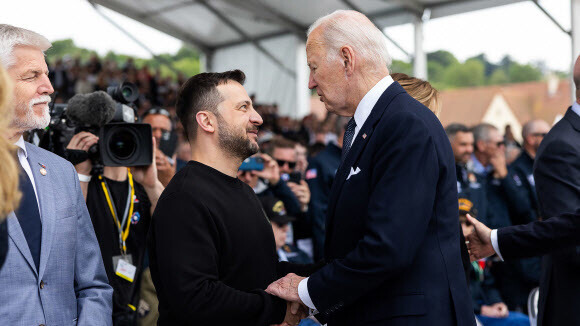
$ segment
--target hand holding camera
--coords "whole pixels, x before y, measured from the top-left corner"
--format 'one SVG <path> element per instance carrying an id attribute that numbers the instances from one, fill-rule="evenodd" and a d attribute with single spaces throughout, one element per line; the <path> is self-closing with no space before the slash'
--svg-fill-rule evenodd
<path id="1" fill-rule="evenodd" d="M 88 156 L 88 152 L 90 148 L 98 143 L 99 138 L 95 135 L 89 132 L 84 132 L 84 131 L 72 136 L 71 140 L 67 146 L 67 150 L 78 150 L 82 151 L 87 152 L 87 156 L 85 160 L 75 165 L 75 168 L 79 174 L 88 175 L 91 173 L 92 167 L 92 163 Z"/>

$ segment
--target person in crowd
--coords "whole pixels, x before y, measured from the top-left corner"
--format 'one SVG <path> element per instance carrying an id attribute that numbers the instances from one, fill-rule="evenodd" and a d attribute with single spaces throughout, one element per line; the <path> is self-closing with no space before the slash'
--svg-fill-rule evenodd
<path id="1" fill-rule="evenodd" d="M 296 218 L 292 225 L 293 242 L 301 249 L 308 253 L 310 257 L 313 257 L 313 243 L 310 219 L 308 213 L 308 208 L 311 198 L 311 193 L 308 184 L 305 179 L 305 175 L 296 170 L 298 159 L 296 149 L 296 143 L 286 138 L 279 136 L 275 136 L 271 141 L 268 148 L 269 154 L 278 163 L 281 180 L 285 181 L 294 196 L 298 200 L 299 206 L 297 210 L 293 203 L 292 198 L 277 197 L 283 200 L 290 214 Z M 299 176 L 295 179 L 291 176 Z"/>
<path id="2" fill-rule="evenodd" d="M 525 224 L 534 221 L 538 219 L 539 206 L 533 173 L 533 166 L 537 151 L 544 137 L 550 131 L 550 127 L 544 120 L 531 120 L 524 125 L 522 129 L 523 148 L 522 152 L 514 162 L 508 168 L 513 171 L 514 181 L 522 193 L 522 197 L 529 203 L 525 205 L 529 208 L 527 214 L 520 216 L 521 220 L 514 221 L 514 224 Z"/>
<path id="3" fill-rule="evenodd" d="M 4 135 L 0 135 L 0 160 L 2 163 L 0 166 L 0 175 L 4 176 L 0 179 L 0 269 L 5 261 L 8 249 L 8 231 L 6 219 L 9 213 L 18 208 L 21 194 L 18 189 L 18 164 L 15 158 L 16 148 Z M 0 130 L 6 131 L 13 113 L 13 108 L 9 105 L 12 97 L 12 84 L 4 67 L 0 63 Z"/>
<path id="4" fill-rule="evenodd" d="M 474 312 L 484 326 L 526 326 L 530 325 L 529 318 L 525 315 L 519 312 L 509 311 L 507 306 L 502 300 L 500 293 L 495 284 L 495 280 L 490 271 L 489 265 L 493 262 L 484 259 L 471 262 L 468 277 Z M 467 213 L 474 217 L 477 215 L 474 205 L 469 199 L 460 197 L 458 201 L 459 205 L 459 218 L 462 229 L 462 233 L 466 236 L 470 234 L 474 227 L 467 219 Z"/>
<path id="5" fill-rule="evenodd" d="M 161 150 L 164 142 L 170 142 L 171 134 L 173 131 L 173 124 L 171 114 L 166 109 L 160 108 L 153 108 L 145 112 L 142 118 L 142 122 L 151 125 L 153 137 L 155 138 L 157 146 L 155 161 L 156 162 L 158 178 L 165 187 L 174 175 L 176 171 L 176 160 L 177 156 L 175 152 L 169 156 Z"/>
<path id="6" fill-rule="evenodd" d="M 140 301 L 140 288 L 144 264 L 146 247 L 146 239 L 152 215 L 157 201 L 164 187 L 158 179 L 155 160 L 150 166 L 129 168 L 104 166 L 102 175 L 92 175 L 92 161 L 88 159 L 75 165 L 86 200 L 87 206 L 99 244 L 109 283 L 113 288 L 113 326 L 137 325 L 137 311 Z M 73 136 L 66 149 L 82 150 L 86 151 L 98 142 L 98 136 L 88 132 L 81 132 Z M 121 272 L 125 268 L 131 269 L 131 272 Z M 158 150 L 154 147 L 153 154 Z"/>
<path id="7" fill-rule="evenodd" d="M 326 265 L 306 278 L 291 274 L 271 284 L 266 290 L 287 300 L 304 303 L 310 308 L 318 310 L 318 319 L 330 325 L 475 325 L 460 256 L 456 182 L 453 155 L 449 142 L 439 121 L 433 112 L 409 96 L 401 86 L 393 81 L 387 67 L 390 61 L 384 35 L 366 16 L 355 11 L 339 10 L 316 21 L 309 29 L 306 50 L 310 72 L 309 87 L 316 90 L 328 111 L 343 116 L 351 116 L 343 139 L 342 160 L 329 199 L 325 249 Z"/>
<path id="8" fill-rule="evenodd" d="M 474 260 L 489 256 L 495 253 L 503 259 L 510 259 L 544 255 L 540 282 L 538 326 L 557 325 L 580 325 L 580 316 L 577 312 L 577 308 L 580 304 L 578 293 L 580 286 L 580 275 L 575 272 L 580 264 L 580 241 L 580 170 L 580 116 L 580 56 L 574 66 L 573 75 L 576 88 L 576 100 L 563 117 L 548 133 L 543 139 L 536 153 L 533 175 L 538 196 L 539 214 L 544 220 L 516 226 L 491 230 L 476 219 L 470 219 L 476 229 L 467 237 L 470 254 Z"/>
<path id="9" fill-rule="evenodd" d="M 486 206 L 486 199 L 484 189 L 477 179 L 476 175 L 471 169 L 471 157 L 473 153 L 474 143 L 473 133 L 467 126 L 457 123 L 453 123 L 444 128 L 449 139 L 453 152 L 455 160 L 458 196 L 469 199 L 476 206 Z M 463 232 L 460 232 L 460 240 L 462 259 L 467 279 L 469 279 L 469 275 L 471 268 L 469 260 L 469 254 L 466 247 Z M 481 211 L 485 211 L 483 208 Z"/>
<path id="10" fill-rule="evenodd" d="M 18 147 L 19 187 L 22 196 L 19 206 L 8 215 L 9 248 L 5 263 L 0 272 L 0 315 L 3 323 L 10 325 L 65 325 L 73 323 L 81 325 L 111 325 L 113 291 L 108 282 L 99 247 L 74 167 L 64 159 L 24 141 L 23 133 L 35 129 L 42 129 L 48 126 L 50 119 L 48 105 L 53 89 L 48 77 L 48 70 L 43 54 L 51 45 L 47 39 L 38 33 L 10 25 L 0 24 L 0 63 L 6 68 L 14 87 L 12 106 L 14 114 L 7 131 L 3 136 Z"/>
<path id="11" fill-rule="evenodd" d="M 292 263 L 307 264 L 311 264 L 312 260 L 306 253 L 295 246 L 288 244 L 286 240 L 289 230 L 289 223 L 295 220 L 295 218 L 288 215 L 286 210 L 282 201 L 274 197 L 269 196 L 259 198 L 263 208 L 272 226 L 279 261 L 287 261 Z"/>
<path id="12" fill-rule="evenodd" d="M 341 161 L 341 154 L 345 129 L 349 119 L 345 117 L 338 117 L 334 119 L 335 125 L 335 133 L 338 135 L 337 142 L 329 142 L 323 150 L 317 155 L 310 159 L 307 171 L 305 177 L 311 191 L 311 199 L 309 209 L 309 214 L 311 218 L 311 224 L 313 238 L 314 258 L 317 261 L 323 258 L 328 201 L 333 182 Z"/>
<path id="13" fill-rule="evenodd" d="M 479 217 L 496 228 L 512 225 L 524 215 L 528 214 L 529 209 L 514 180 L 514 173 L 507 168 L 505 157 L 505 143 L 497 128 L 487 123 L 482 123 L 472 129 L 474 136 L 475 148 L 472 156 L 473 168 L 478 180 L 482 183 L 485 199 L 483 204 L 476 204 Z M 492 271 L 496 277 L 496 281 L 504 299 L 510 310 L 521 311 L 526 311 L 528 294 L 536 285 L 533 274 L 523 268 L 525 262 L 515 261 L 499 262 L 493 266 Z"/>
<path id="14" fill-rule="evenodd" d="M 192 150 L 192 160 L 174 176 L 160 198 L 152 220 L 148 245 L 152 277 L 159 296 L 159 325 L 265 325 L 287 323 L 294 326 L 306 315 L 291 304 L 264 291 L 268 284 L 292 270 L 304 276 L 313 271 L 313 266 L 291 265 L 286 262 L 278 262 L 273 232 L 260 202 L 252 189 L 237 178 L 238 169 L 246 158 L 258 152 L 257 133 L 262 120 L 255 110 L 243 86 L 245 76 L 242 71 L 236 70 L 222 73 L 204 73 L 191 77 L 183 86 L 178 97 L 177 112 L 187 134 Z"/>

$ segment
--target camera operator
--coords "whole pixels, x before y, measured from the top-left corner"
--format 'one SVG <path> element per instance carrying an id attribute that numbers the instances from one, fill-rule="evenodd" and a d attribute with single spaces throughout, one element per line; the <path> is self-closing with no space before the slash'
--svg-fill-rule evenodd
<path id="1" fill-rule="evenodd" d="M 169 112 L 162 108 L 152 108 L 143 114 L 142 119 L 143 123 L 151 125 L 153 136 L 156 139 L 157 149 L 164 148 L 160 147 L 165 141 L 169 141 L 173 128 L 172 118 Z M 157 150 L 155 156 L 158 178 L 165 187 L 176 173 L 176 154 L 174 153 L 169 156 L 161 150 Z"/>
<path id="2" fill-rule="evenodd" d="M 140 286 L 146 247 L 146 238 L 152 214 L 160 195 L 164 188 L 158 179 L 155 159 L 151 165 L 133 168 L 104 166 L 102 175 L 89 176 L 92 169 L 92 161 L 88 159 L 75 165 L 93 224 L 110 284 L 114 288 L 113 303 L 113 324 L 118 326 L 125 325 L 137 325 L 137 308 L 139 304 Z M 78 132 L 69 143 L 66 149 L 87 151 L 98 142 L 98 137 L 88 132 Z M 153 155 L 156 151 L 155 138 L 153 138 Z"/>

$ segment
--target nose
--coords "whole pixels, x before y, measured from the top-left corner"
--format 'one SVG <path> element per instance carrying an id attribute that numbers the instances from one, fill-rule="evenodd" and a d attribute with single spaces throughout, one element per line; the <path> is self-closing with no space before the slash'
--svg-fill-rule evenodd
<path id="1" fill-rule="evenodd" d="M 315 81 L 313 75 L 312 77 L 312 73 L 310 73 L 309 78 L 309 82 L 308 87 L 309 89 L 313 89 L 317 87 L 317 83 Z"/>
<path id="2" fill-rule="evenodd" d="M 259 113 L 252 107 L 252 111 L 250 117 L 250 122 L 255 125 L 258 126 L 259 126 L 263 124 L 263 120 Z"/>
<path id="3" fill-rule="evenodd" d="M 38 89 L 38 93 L 45 95 L 49 95 L 53 93 L 55 91 L 54 90 L 47 75 L 45 74 L 43 74 L 41 78 L 41 83 Z"/>

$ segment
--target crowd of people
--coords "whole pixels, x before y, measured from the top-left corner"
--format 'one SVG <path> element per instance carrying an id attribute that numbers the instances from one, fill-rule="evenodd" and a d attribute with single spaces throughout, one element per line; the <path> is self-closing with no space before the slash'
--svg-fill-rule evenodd
<path id="1" fill-rule="evenodd" d="M 535 256 L 504 261 L 500 254 L 470 262 L 464 238 L 475 232 L 472 217 L 493 229 L 530 223 L 544 218 L 534 179 L 533 168 L 540 144 L 551 128 L 544 120 L 531 120 L 523 126 L 520 145 L 507 128 L 505 134 L 489 123 L 467 126 L 459 121 L 442 127 L 436 116 L 446 107 L 430 83 L 401 73 L 387 73 L 368 88 L 352 62 L 356 52 L 343 52 L 346 72 L 368 96 L 359 102 L 370 108 L 338 106 L 320 120 L 311 114 L 298 121 L 278 115 L 276 105 L 262 104 L 242 88 L 246 76 L 240 70 L 169 78 L 144 66 L 138 68 L 131 59 L 121 66 L 94 56 L 87 62 L 59 59 L 48 67 L 42 54 L 51 44 L 41 34 L 8 25 L 0 25 L 0 61 L 0 117 L 13 106 L 12 119 L 1 122 L 0 153 L 2 179 L 0 218 L 8 218 L 0 224 L 0 303 L 0 321 L 15 324 L 142 325 L 221 324 L 261 325 L 282 324 L 318 325 L 327 321 L 332 325 L 356 324 L 360 317 L 370 322 L 401 316 L 420 316 L 422 323 L 435 318 L 467 325 L 466 311 L 485 325 L 528 325 L 528 294 L 540 284 L 541 259 Z M 30 130 L 46 128 L 48 102 L 65 103 L 74 95 L 90 93 L 126 82 L 136 84 L 140 96 L 133 104 L 139 121 L 152 126 L 153 162 L 146 166 L 106 166 L 96 174 L 92 159 L 71 163 L 24 141 Z M 87 152 L 99 142 L 99 135 L 83 130 L 70 138 L 66 150 Z M 327 82 L 311 78 L 311 88 L 316 88 L 328 108 L 334 105 Z M 341 13 L 326 18 L 364 25 L 368 22 L 357 15 Z M 310 30 L 308 39 L 318 37 L 332 23 L 320 22 Z M 367 310 L 381 302 L 404 310 L 378 312 Z M 307 46 L 310 66 L 319 65 L 319 50 Z M 286 280 L 298 290 L 291 295 L 273 285 Z M 427 272 L 450 281 L 436 284 L 420 279 Z M 415 283 L 425 287 L 430 294 L 404 294 Z M 398 123 L 385 121 L 372 106 L 385 105 L 385 114 Z M 413 245 L 401 230 L 425 239 Z M 396 94 L 407 93 L 402 101 L 388 92 L 396 81 Z M 444 157 L 455 157 L 455 167 L 450 170 Z M 441 306 L 428 308 L 424 302 L 437 299 Z M 315 318 L 307 315 L 306 307 L 319 311 Z M 340 282 L 338 277 L 353 278 L 353 284 Z M 401 291 L 390 298 L 380 291 Z M 349 314 L 334 312 L 346 304 Z M 346 182 L 350 190 L 337 197 Z M 351 206 L 346 201 L 364 195 Z M 248 138 L 246 142 L 239 141 L 240 131 Z M 417 176 L 423 184 L 409 184 Z M 336 283 L 346 289 L 346 294 L 336 289 Z M 355 175 L 370 173 L 368 180 Z M 348 231 L 361 236 L 349 239 Z M 375 140 L 385 132 L 384 142 Z"/>

